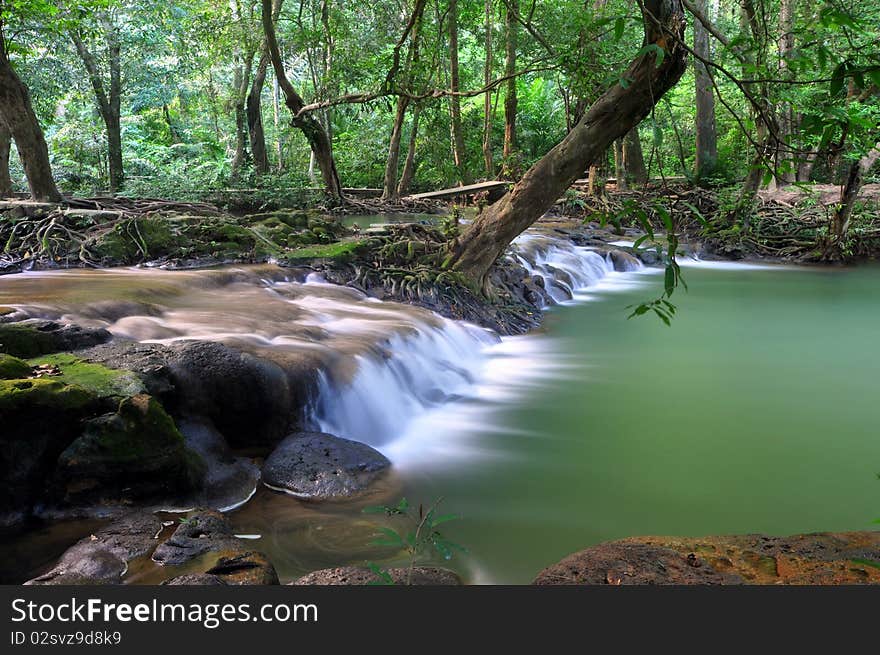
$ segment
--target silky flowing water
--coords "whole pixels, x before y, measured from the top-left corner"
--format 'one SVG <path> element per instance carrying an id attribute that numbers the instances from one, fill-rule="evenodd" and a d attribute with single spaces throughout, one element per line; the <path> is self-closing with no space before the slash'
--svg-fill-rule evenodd
<path id="1" fill-rule="evenodd" d="M 447 321 L 417 308 L 375 301 L 312 277 L 296 281 L 275 267 L 248 267 L 205 272 L 124 271 L 33 274 L 0 280 L 0 304 L 19 304 L 32 313 L 106 325 L 119 336 L 165 342 L 186 338 L 215 339 L 259 349 L 317 351 L 326 371 L 312 415 L 315 427 L 376 446 L 394 462 L 392 474 L 369 498 L 350 503 L 312 504 L 260 487 L 254 497 L 230 515 L 237 533 L 254 538 L 252 546 L 269 554 L 284 582 L 317 568 L 374 561 L 387 566 L 403 560 L 370 544 L 378 521 L 360 510 L 366 505 L 407 497 L 412 503 L 442 501 L 442 511 L 460 514 L 461 520 L 446 525 L 446 535 L 469 550 L 446 564 L 474 583 L 526 583 L 545 566 L 571 552 L 608 539 L 651 534 L 686 535 L 864 529 L 880 514 L 880 448 L 877 401 L 878 268 L 826 269 L 695 264 L 685 268 L 690 293 L 676 293 L 679 312 L 670 329 L 651 316 L 627 321 L 627 306 L 658 294 L 662 278 L 650 269 L 619 274 L 597 253 L 527 237 L 519 243 L 530 269 L 559 278 L 559 288 L 578 287 L 574 300 L 550 308 L 544 329 L 530 335 L 500 339 L 483 329 Z M 4 579 L 28 578 L 95 525 L 75 522 L 56 524 L 4 541 Z M 157 582 L 162 572 L 150 566 L 133 569 L 129 582 Z M 118 317 L 120 298 L 130 304 Z"/>

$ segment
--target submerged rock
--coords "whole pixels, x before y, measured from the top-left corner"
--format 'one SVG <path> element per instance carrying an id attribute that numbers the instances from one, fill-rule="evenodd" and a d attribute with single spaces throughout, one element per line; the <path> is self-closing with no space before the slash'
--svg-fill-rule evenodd
<path id="1" fill-rule="evenodd" d="M 162 528 L 162 522 L 150 513 L 133 513 L 116 521 L 109 526 L 81 540 L 63 554 L 58 563 L 48 572 L 25 583 L 31 585 L 106 584 L 116 584 L 121 582 L 130 562 L 149 554 L 155 546 L 157 537 Z"/>
<path id="2" fill-rule="evenodd" d="M 326 500 L 354 496 L 364 491 L 390 467 L 390 461 L 382 454 L 365 444 L 318 432 L 302 432 L 290 435 L 273 451 L 263 466 L 263 479 L 266 486 L 300 497 L 315 500 Z"/>
<path id="3" fill-rule="evenodd" d="M 315 571 L 304 576 L 290 584 L 299 586 L 310 585 L 349 585 L 356 586 L 361 585 L 380 584 L 384 582 L 378 575 L 369 569 L 358 567 L 339 567 Z M 457 586 L 462 584 L 460 577 L 454 572 L 447 569 L 435 567 L 415 567 L 412 573 L 411 584 L 415 586 Z M 409 577 L 409 568 L 401 567 L 386 570 L 395 585 L 406 585 Z"/>
<path id="4" fill-rule="evenodd" d="M 116 412 L 88 420 L 81 435 L 66 448 L 59 458 L 56 476 L 66 502 L 140 500 L 173 498 L 200 486 L 204 473 L 204 465 L 197 454 L 186 448 L 183 438 L 173 422 L 157 400 L 145 393 L 121 400 Z"/>
<path id="5" fill-rule="evenodd" d="M 206 584 L 255 585 L 278 584 L 278 577 L 273 565 L 264 554 L 250 549 L 246 543 L 232 534 L 232 527 L 224 515 L 212 510 L 200 510 L 184 519 L 169 539 L 157 547 L 152 556 L 153 561 L 163 566 L 180 566 L 185 564 L 198 563 L 202 569 L 201 573 L 170 581 L 169 584 Z M 212 576 L 215 581 L 206 576 Z"/>
<path id="6" fill-rule="evenodd" d="M 880 584 L 880 532 L 850 532 L 846 533 L 822 533 L 781 537 L 754 535 L 690 538 L 639 537 L 605 543 L 574 554 L 540 572 L 533 583 L 541 585 L 570 584 L 608 584 L 615 585 L 648 584 L 807 584 L 815 585 Z"/>
<path id="7" fill-rule="evenodd" d="M 152 560 L 161 565 L 179 566 L 186 563 L 209 552 L 216 551 L 235 550 L 244 543 L 233 536 L 231 526 L 226 518 L 218 511 L 202 509 L 182 520 L 181 523 L 167 540 L 158 546 L 152 556 Z"/>

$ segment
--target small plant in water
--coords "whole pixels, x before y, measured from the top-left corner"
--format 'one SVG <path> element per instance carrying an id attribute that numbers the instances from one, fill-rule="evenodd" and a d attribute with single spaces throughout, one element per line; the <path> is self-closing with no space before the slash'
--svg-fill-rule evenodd
<path id="1" fill-rule="evenodd" d="M 376 506 L 365 508 L 363 512 L 369 514 L 383 514 L 388 517 L 396 517 L 405 521 L 405 527 L 399 531 L 389 527 L 379 527 L 380 535 L 372 543 L 372 545 L 398 548 L 406 553 L 409 560 L 405 584 L 411 586 L 416 563 L 424 557 L 436 552 L 446 560 L 452 559 L 454 551 L 467 552 L 464 547 L 445 538 L 437 528 L 441 525 L 460 518 L 454 514 L 438 514 L 437 511 L 443 499 L 439 499 L 426 509 L 421 503 L 416 510 L 411 507 L 406 498 L 402 498 L 396 506 Z M 371 561 L 368 566 L 378 578 L 377 584 L 394 584 L 393 576 Z"/>

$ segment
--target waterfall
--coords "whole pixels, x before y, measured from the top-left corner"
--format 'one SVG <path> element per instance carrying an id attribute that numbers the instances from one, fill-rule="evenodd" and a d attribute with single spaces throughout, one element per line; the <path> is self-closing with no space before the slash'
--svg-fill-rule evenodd
<path id="1" fill-rule="evenodd" d="M 498 337 L 494 332 L 434 315 L 435 321 L 430 324 L 413 321 L 412 330 L 394 334 L 370 353 L 357 355 L 357 370 L 348 380 L 338 381 L 323 373 L 312 421 L 317 429 L 370 444 L 387 454 L 396 464 L 420 464 L 455 451 L 459 454 L 469 451 L 465 443 L 454 443 L 457 435 L 463 438 L 477 426 L 488 430 L 492 423 L 485 414 L 486 403 L 510 402 L 549 375 L 560 375 L 566 366 L 546 351 L 546 344 L 532 337 Z M 613 278 L 618 285 L 627 275 L 616 272 L 612 258 L 566 240 L 525 233 L 514 242 L 510 256 L 533 276 L 541 276 L 553 304 L 585 299 L 583 292 Z"/>

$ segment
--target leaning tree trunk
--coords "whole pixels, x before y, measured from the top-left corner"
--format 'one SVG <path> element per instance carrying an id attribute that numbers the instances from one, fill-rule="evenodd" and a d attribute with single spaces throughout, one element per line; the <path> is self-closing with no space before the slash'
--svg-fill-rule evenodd
<path id="1" fill-rule="evenodd" d="M 686 69 L 687 51 L 683 44 L 686 21 L 680 0 L 645 0 L 641 3 L 645 30 L 645 46 L 654 46 L 633 61 L 624 75 L 630 82 L 625 88 L 617 84 L 604 93 L 592 106 L 562 141 L 530 168 L 516 185 L 501 200 L 485 209 L 454 244 L 446 264 L 486 287 L 487 275 L 491 267 L 517 236 L 544 214 L 589 165 L 598 160 L 615 140 L 623 136 L 644 119 L 664 94 L 678 82 Z M 663 52 L 662 58 L 657 54 L 661 48 Z"/>
<path id="2" fill-rule="evenodd" d="M 867 175 L 880 158 L 880 142 L 869 153 L 859 160 L 852 163 L 845 183 L 841 191 L 841 197 L 838 208 L 832 218 L 828 244 L 825 255 L 829 259 L 837 259 L 843 257 L 843 248 L 849 227 L 853 209 L 857 198 Z"/>
<path id="3" fill-rule="evenodd" d="M 8 128 L 0 121 L 0 198 L 12 197 L 13 193 L 12 179 L 10 175 L 9 164 L 11 148 L 11 134 Z"/>
<path id="4" fill-rule="evenodd" d="M 30 96 L 27 88 L 12 68 L 7 55 L 4 36 L 0 30 L 0 123 L 8 130 L 15 142 L 27 178 L 31 196 L 35 201 L 56 202 L 61 201 L 61 195 L 53 179 L 47 146 L 41 129 L 31 103 Z"/>
<path id="5" fill-rule="evenodd" d="M 308 142 L 320 170 L 327 194 L 336 202 L 343 202 L 342 188 L 333 155 L 331 141 L 323 125 L 308 113 L 302 113 L 305 103 L 290 82 L 285 73 L 272 19 L 272 0 L 262 0 L 262 22 L 270 58 L 278 83 L 284 94 L 286 105 L 293 115 L 292 124 L 302 131 Z M 280 2 L 277 3 L 280 11 Z"/>

